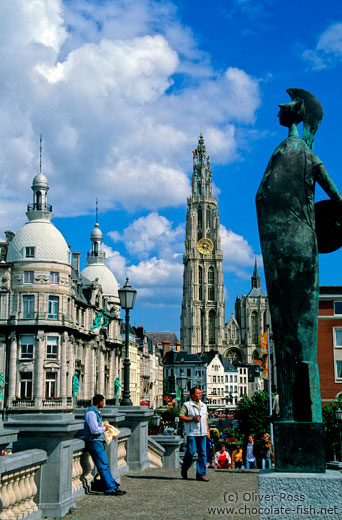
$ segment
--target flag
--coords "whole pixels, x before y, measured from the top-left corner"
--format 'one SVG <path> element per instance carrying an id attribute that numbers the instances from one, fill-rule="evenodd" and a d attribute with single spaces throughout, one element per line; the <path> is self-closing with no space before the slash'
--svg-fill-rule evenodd
<path id="1" fill-rule="evenodd" d="M 181 391 L 177 386 L 176 393 L 176 401 L 180 401 L 181 399 Z"/>
<path id="2" fill-rule="evenodd" d="M 268 331 L 266 330 L 263 335 L 259 336 L 260 345 L 261 349 L 261 354 L 268 354 Z"/>
<path id="3" fill-rule="evenodd" d="M 261 378 L 267 380 L 269 379 L 268 355 L 266 355 L 263 361 L 263 370 L 261 374 L 260 375 Z"/>

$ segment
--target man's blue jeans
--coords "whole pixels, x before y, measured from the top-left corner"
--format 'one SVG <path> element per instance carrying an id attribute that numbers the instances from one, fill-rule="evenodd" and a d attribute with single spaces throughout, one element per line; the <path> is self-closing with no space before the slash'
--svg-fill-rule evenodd
<path id="1" fill-rule="evenodd" d="M 206 476 L 206 469 L 207 459 L 206 448 L 207 436 L 187 436 L 187 449 L 183 461 L 182 470 L 186 471 L 189 469 L 192 463 L 193 457 L 197 450 L 198 454 L 197 465 L 197 470 L 196 477 L 202 477 Z"/>
<path id="2" fill-rule="evenodd" d="M 257 469 L 257 463 L 255 458 L 254 461 L 250 461 L 246 460 L 246 469 Z"/>
<path id="3" fill-rule="evenodd" d="M 86 441 L 86 448 L 90 453 L 103 481 L 105 485 L 105 493 L 109 493 L 117 488 L 117 486 L 111 474 L 110 468 L 107 456 L 105 449 L 105 443 L 102 441 L 95 440 L 97 441 Z"/>
<path id="4" fill-rule="evenodd" d="M 272 465 L 271 457 L 267 458 L 262 458 L 262 469 L 266 469 L 266 465 L 267 467 L 267 469 L 271 469 Z"/>

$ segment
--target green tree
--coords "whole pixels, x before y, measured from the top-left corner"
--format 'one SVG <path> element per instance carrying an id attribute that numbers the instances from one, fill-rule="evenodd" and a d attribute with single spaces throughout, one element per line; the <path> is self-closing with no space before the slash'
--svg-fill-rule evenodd
<path id="1" fill-rule="evenodd" d="M 243 396 L 238 403 L 234 416 L 239 422 L 239 426 L 237 430 L 237 436 L 244 439 L 251 433 L 255 435 L 256 441 L 260 441 L 264 433 L 270 431 L 269 400 L 269 394 L 263 391 L 259 391 L 254 393 L 251 397 Z"/>
<path id="2" fill-rule="evenodd" d="M 328 405 L 323 406 L 322 411 L 323 421 L 325 425 L 326 437 L 326 456 L 327 460 L 332 460 L 335 454 L 337 455 L 337 459 L 340 460 L 341 449 L 340 444 L 340 427 L 336 419 L 335 412 L 337 408 L 342 408 L 342 396 L 338 396 L 335 401 L 331 401 Z"/>

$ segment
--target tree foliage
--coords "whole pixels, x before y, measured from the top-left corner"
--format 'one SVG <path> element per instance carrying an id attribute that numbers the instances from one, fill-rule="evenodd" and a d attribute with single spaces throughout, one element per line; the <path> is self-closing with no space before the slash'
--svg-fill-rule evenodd
<path id="1" fill-rule="evenodd" d="M 337 396 L 336 401 L 332 401 L 328 404 L 323 407 L 322 410 L 323 421 L 325 425 L 326 435 L 326 452 L 327 460 L 332 460 L 335 454 L 337 455 L 337 459 L 340 459 L 341 450 L 340 443 L 340 427 L 336 419 L 335 412 L 337 408 L 342 408 L 342 396 Z"/>
<path id="2" fill-rule="evenodd" d="M 260 441 L 264 433 L 270 431 L 269 400 L 269 394 L 263 391 L 259 391 L 254 393 L 251 397 L 243 396 L 238 403 L 234 416 L 239 422 L 239 425 L 237 433 L 239 437 L 245 439 L 250 433 L 255 435 L 256 441 Z"/>

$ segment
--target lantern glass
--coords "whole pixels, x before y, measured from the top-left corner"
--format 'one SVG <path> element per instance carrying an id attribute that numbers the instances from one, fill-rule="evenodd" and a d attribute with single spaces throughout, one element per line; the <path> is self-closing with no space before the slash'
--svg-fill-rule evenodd
<path id="1" fill-rule="evenodd" d="M 123 288 L 119 289 L 118 291 L 120 300 L 120 304 L 122 309 L 129 310 L 133 309 L 135 302 L 137 291 L 133 288 L 130 286 L 128 278 L 126 278 L 126 282 Z"/>
<path id="2" fill-rule="evenodd" d="M 335 410 L 335 415 L 336 419 L 338 422 L 342 422 L 342 409 L 340 408 L 339 408 Z"/>
<path id="3" fill-rule="evenodd" d="M 161 416 L 159 415 L 155 412 L 155 413 L 152 417 L 152 424 L 157 427 L 161 426 L 160 425 L 161 420 Z"/>
<path id="4" fill-rule="evenodd" d="M 181 374 L 178 376 L 177 377 L 177 385 L 179 389 L 184 391 L 186 388 L 187 381 L 187 377 L 185 375 Z"/>

